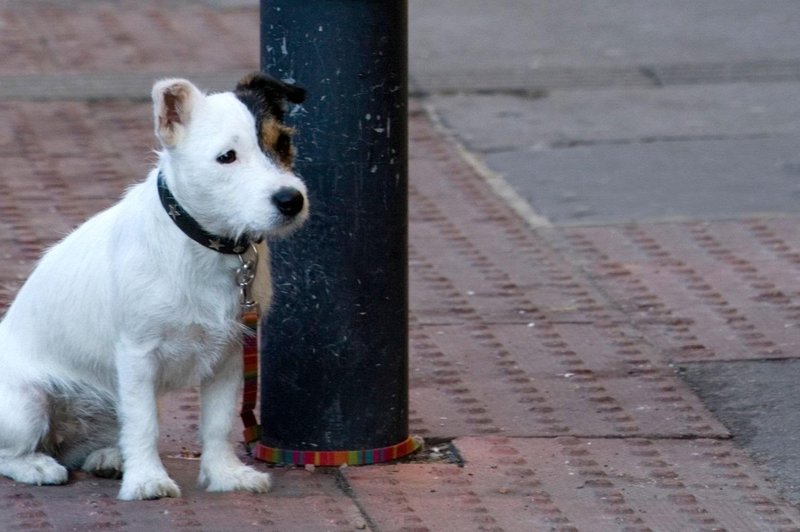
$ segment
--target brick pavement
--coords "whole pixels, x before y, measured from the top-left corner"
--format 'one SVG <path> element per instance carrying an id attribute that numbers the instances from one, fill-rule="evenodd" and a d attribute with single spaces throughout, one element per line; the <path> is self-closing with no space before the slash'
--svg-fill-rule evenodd
<path id="1" fill-rule="evenodd" d="M 783 499 L 758 465 L 736 447 L 726 429 L 675 374 L 673 366 L 681 361 L 793 356 L 797 342 L 791 333 L 800 318 L 800 308 L 793 304 L 800 246 L 793 218 L 531 229 L 497 198 L 414 102 L 410 126 L 411 430 L 429 440 L 429 452 L 399 464 L 330 470 L 274 469 L 277 483 L 272 495 L 208 494 L 193 488 L 199 450 L 194 436 L 198 415 L 196 392 L 188 389 L 165 400 L 161 450 L 168 469 L 185 489 L 183 499 L 130 503 L 115 501 L 118 483 L 75 473 L 66 487 L 28 487 L 0 479 L 0 530 L 229 530 L 250 527 L 271 530 L 799 530 L 800 513 Z M 140 179 L 153 160 L 150 105 L 115 88 L 121 78 L 146 87 L 155 75 L 176 72 L 221 82 L 257 66 L 257 10 L 251 7 L 222 8 L 187 2 L 35 2 L 0 4 L 0 125 L 0 304 L 6 305 L 42 250 L 90 214 L 113 203 L 129 182 Z M 2 80 L 46 82 L 77 73 L 91 80 L 91 90 L 42 89 L 13 92 Z"/>

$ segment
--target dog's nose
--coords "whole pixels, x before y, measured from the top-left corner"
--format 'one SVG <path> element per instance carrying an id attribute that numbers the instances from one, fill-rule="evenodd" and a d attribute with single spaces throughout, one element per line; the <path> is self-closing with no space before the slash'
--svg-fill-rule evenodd
<path id="1" fill-rule="evenodd" d="M 304 203 L 304 195 L 298 190 L 291 187 L 282 187 L 272 197 L 272 201 L 281 213 L 286 216 L 295 216 L 302 210 Z"/>

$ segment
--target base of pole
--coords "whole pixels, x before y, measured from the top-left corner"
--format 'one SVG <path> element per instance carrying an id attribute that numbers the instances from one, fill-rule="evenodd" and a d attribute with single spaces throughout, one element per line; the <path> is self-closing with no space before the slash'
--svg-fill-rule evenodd
<path id="1" fill-rule="evenodd" d="M 342 451 L 317 451 L 280 449 L 266 446 L 259 442 L 253 447 L 252 452 L 253 457 L 259 460 L 275 464 L 290 465 L 339 466 L 344 464 L 351 465 L 367 465 L 391 461 L 405 456 L 412 453 L 421 447 L 421 438 L 409 437 L 405 441 L 388 447 L 366 450 Z"/>

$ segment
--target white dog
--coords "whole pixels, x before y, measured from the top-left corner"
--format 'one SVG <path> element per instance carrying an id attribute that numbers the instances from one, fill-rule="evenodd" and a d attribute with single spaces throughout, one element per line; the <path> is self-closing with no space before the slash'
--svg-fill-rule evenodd
<path id="1" fill-rule="evenodd" d="M 28 484 L 62 484 L 68 480 L 67 468 L 79 468 L 102 476 L 123 476 L 119 498 L 126 500 L 181 496 L 179 488 L 163 468 L 158 453 L 157 395 L 197 382 L 201 383 L 201 439 L 203 447 L 198 484 L 212 491 L 244 490 L 263 492 L 270 488 L 270 476 L 240 463 L 229 440 L 242 381 L 241 327 L 238 322 L 239 292 L 234 278 L 243 252 L 266 237 L 288 233 L 308 217 L 305 185 L 292 172 L 291 129 L 282 124 L 286 101 L 301 103 L 305 91 L 259 74 L 244 77 L 234 92 L 205 95 L 187 80 L 169 79 L 153 85 L 155 132 L 163 147 L 158 164 L 145 181 L 131 188 L 119 203 L 92 218 L 47 252 L 22 288 L 0 324 L 0 474 Z M 261 279 L 261 302 L 269 301 L 269 279 Z"/>

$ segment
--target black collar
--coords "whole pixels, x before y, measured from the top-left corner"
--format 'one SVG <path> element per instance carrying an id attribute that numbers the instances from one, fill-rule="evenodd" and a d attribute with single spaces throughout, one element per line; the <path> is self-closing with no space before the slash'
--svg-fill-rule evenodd
<path id="1" fill-rule="evenodd" d="M 158 190 L 161 203 L 168 215 L 182 232 L 198 243 L 209 249 L 225 254 L 240 254 L 246 251 L 251 242 L 247 240 L 236 240 L 212 234 L 208 232 L 192 217 L 185 211 L 172 194 L 168 187 L 164 178 L 163 172 L 159 171 L 158 178 Z"/>

